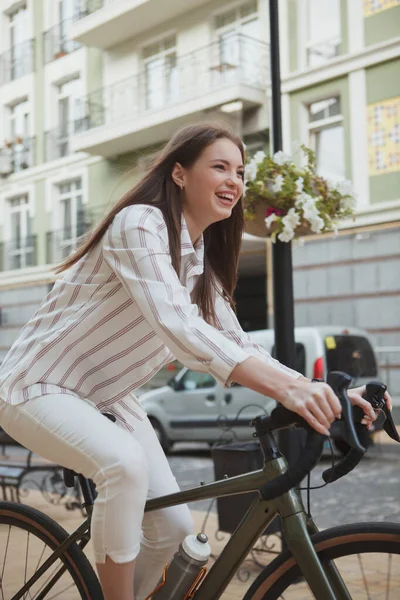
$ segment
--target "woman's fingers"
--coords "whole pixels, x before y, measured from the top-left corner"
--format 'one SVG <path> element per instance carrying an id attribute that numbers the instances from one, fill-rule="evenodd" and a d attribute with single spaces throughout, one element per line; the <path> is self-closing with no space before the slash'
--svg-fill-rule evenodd
<path id="1" fill-rule="evenodd" d="M 389 393 L 386 390 L 384 397 L 386 401 L 386 404 L 389 410 L 391 411 L 393 406 L 393 402 L 391 397 Z"/>
<path id="2" fill-rule="evenodd" d="M 328 428 L 319 421 L 305 405 L 302 406 L 301 416 L 306 420 L 309 425 L 319 433 L 326 436 L 330 435 Z"/>

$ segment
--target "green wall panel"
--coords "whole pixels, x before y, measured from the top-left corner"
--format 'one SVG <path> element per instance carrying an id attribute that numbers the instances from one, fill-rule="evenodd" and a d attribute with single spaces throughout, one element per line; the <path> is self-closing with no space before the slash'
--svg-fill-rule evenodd
<path id="1" fill-rule="evenodd" d="M 370 104 L 395 97 L 400 96 L 400 59 L 396 59 L 379 64 L 366 70 L 366 81 L 367 103 Z"/>
<path id="2" fill-rule="evenodd" d="M 365 44 L 367 46 L 379 43 L 400 36 L 400 6 L 399 6 L 382 11 L 374 15 L 364 18 Z"/>

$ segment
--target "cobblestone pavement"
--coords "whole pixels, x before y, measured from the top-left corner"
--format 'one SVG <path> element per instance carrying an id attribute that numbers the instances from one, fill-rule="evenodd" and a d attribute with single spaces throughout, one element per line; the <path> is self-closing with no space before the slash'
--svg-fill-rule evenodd
<path id="1" fill-rule="evenodd" d="M 371 450 L 356 469 L 346 477 L 321 489 L 311 491 L 311 512 L 319 528 L 325 528 L 335 525 L 367 520 L 400 522 L 400 479 L 399 475 L 400 447 L 392 445 L 383 448 L 378 446 Z M 208 447 L 200 444 L 178 444 L 168 459 L 172 469 L 182 489 L 196 486 L 202 481 L 209 482 L 214 481 L 214 468 Z M 331 460 L 328 454 L 324 453 L 323 459 L 313 472 L 312 485 L 322 485 L 321 472 L 330 466 Z M 207 511 L 211 502 L 209 500 L 191 503 L 190 508 Z M 216 512 L 215 502 L 211 511 Z M 303 500 L 307 495 L 303 494 Z"/>

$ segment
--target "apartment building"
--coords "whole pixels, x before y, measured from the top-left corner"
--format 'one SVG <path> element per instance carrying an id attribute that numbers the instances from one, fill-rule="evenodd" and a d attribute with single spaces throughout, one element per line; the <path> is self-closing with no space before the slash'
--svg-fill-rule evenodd
<path id="1" fill-rule="evenodd" d="M 205 119 L 230 123 L 243 138 L 250 152 L 269 147 L 270 129 L 269 27 L 268 0 L 31 0 L 21 1 L 1 0 L 0 78 L 0 209 L 2 250 L 0 258 L 0 358 L 54 280 L 50 266 L 71 252 L 78 239 L 138 176 L 160 148 L 180 125 Z M 294 139 L 315 147 L 320 172 L 331 177 L 352 179 L 358 194 L 357 222 L 345 224 L 337 239 L 318 235 L 294 248 L 296 324 L 343 323 L 368 327 L 381 345 L 400 345 L 399 287 L 393 274 L 400 271 L 399 121 L 400 7 L 399 0 L 279 0 L 280 18 L 284 148 L 289 151 Z M 248 330 L 266 326 L 271 278 L 265 241 L 246 238 L 241 259 L 237 299 L 240 321 Z"/>

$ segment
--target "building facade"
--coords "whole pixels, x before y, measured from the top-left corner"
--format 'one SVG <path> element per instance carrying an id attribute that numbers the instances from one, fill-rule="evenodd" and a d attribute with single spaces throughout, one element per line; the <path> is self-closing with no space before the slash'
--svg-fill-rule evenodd
<path id="1" fill-rule="evenodd" d="M 181 125 L 201 120 L 227 122 L 242 136 L 250 152 L 269 148 L 270 128 L 269 25 L 268 0 L 167 0 L 27 0 L 23 2 L 1 0 L 0 53 L 0 360 L 55 279 L 50 267 L 70 253 L 78 239 L 141 174 L 157 151 Z M 293 248 L 297 325 L 335 323 L 368 327 L 379 345 L 400 347 L 400 291 L 394 271 L 400 272 L 400 152 L 399 148 L 400 56 L 400 2 L 395 0 L 279 0 L 280 20 L 284 149 L 289 151 L 294 139 L 315 147 L 319 171 L 326 176 L 351 179 L 358 194 L 356 223 L 346 223 L 337 238 L 316 236 Z M 272 310 L 268 247 L 263 240 L 244 240 L 237 297 L 240 321 L 247 330 L 265 327 Z M 391 362 L 391 375 L 397 377 L 396 356 Z"/>

